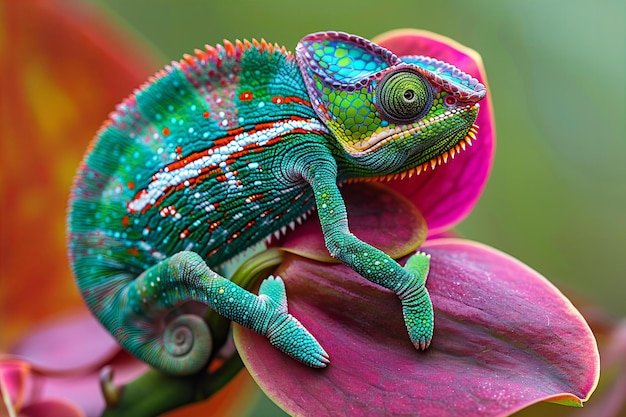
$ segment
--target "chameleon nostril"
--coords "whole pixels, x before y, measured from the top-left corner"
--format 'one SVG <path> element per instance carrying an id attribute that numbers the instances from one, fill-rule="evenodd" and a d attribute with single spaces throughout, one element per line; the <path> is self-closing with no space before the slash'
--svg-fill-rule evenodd
<path id="1" fill-rule="evenodd" d="M 456 104 L 457 102 L 457 98 L 452 95 L 446 95 L 444 99 L 444 103 L 448 106 L 452 106 Z"/>

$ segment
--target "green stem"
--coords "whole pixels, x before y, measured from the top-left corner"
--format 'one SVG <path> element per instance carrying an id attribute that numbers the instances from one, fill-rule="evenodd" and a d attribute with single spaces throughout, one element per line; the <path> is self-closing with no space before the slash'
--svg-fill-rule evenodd
<path id="1" fill-rule="evenodd" d="M 244 262 L 235 272 L 231 278 L 231 281 L 248 290 L 251 291 L 260 278 L 264 278 L 267 274 L 269 270 L 273 269 L 279 265 L 283 261 L 284 256 L 281 250 L 277 248 L 270 248 L 252 257 Z"/>
<path id="2" fill-rule="evenodd" d="M 243 363 L 236 352 L 233 357 L 229 358 L 220 368 L 211 374 L 205 373 L 188 377 L 178 377 L 170 376 L 151 370 L 123 387 L 119 400 L 114 406 L 110 406 L 103 412 L 102 417 L 150 417 L 164 413 L 178 407 L 191 403 L 204 400 L 208 398 L 219 390 L 231 380 L 243 367 Z"/>

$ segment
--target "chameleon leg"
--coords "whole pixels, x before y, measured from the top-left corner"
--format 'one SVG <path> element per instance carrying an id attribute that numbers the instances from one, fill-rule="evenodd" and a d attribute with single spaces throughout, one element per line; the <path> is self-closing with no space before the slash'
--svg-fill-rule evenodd
<path id="1" fill-rule="evenodd" d="M 431 300 L 425 285 L 430 265 L 430 256 L 422 252 L 418 252 L 407 260 L 404 269 L 415 276 L 416 281 L 407 281 L 411 284 L 406 285 L 404 291 L 399 292 L 398 295 L 402 302 L 403 314 L 409 335 L 415 347 L 424 350 L 429 347 L 433 334 L 434 321 L 433 314 L 433 308 Z"/>
<path id="2" fill-rule="evenodd" d="M 154 322 L 154 317 L 186 301 L 201 301 L 221 315 L 268 338 L 273 345 L 296 360 L 312 367 L 324 367 L 328 362 L 328 355 L 301 323 L 287 312 L 287 302 L 284 284 L 280 277 L 270 277 L 261 283 L 258 296 L 249 292 L 211 270 L 200 256 L 193 252 L 182 251 L 151 267 L 127 285 L 120 295 L 119 306 L 120 315 L 129 312 L 119 321 L 131 325 L 125 333 L 130 336 L 117 335 L 124 347 L 153 366 L 166 372 L 183 374 L 196 372 L 205 366 L 210 354 L 201 344 L 206 338 L 201 334 L 206 331 L 199 327 L 203 323 L 191 322 L 189 318 L 175 319 L 166 325 L 163 342 L 155 340 L 153 328 L 148 324 Z M 200 340 L 193 346 L 193 340 L 198 334 Z M 172 329 L 171 326 L 180 326 L 187 330 Z M 174 335 L 169 340 L 176 345 L 168 344 L 168 334 Z M 131 308 L 121 308 L 125 305 Z"/>
<path id="3" fill-rule="evenodd" d="M 432 304 L 425 285 L 430 259 L 426 254 L 418 253 L 411 257 L 404 268 L 383 252 L 356 238 L 349 230 L 345 205 L 336 183 L 336 169 L 333 164 L 327 163 L 310 168 L 308 180 L 313 189 L 319 217 L 326 245 L 331 255 L 350 267 L 368 280 L 395 292 L 401 300 L 404 318 L 409 336 L 416 349 L 424 350 L 429 346 L 433 335 L 434 319 Z"/>

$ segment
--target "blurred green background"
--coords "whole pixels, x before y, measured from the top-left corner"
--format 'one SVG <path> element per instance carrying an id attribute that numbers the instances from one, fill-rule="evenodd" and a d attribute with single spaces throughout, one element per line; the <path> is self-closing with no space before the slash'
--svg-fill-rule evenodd
<path id="1" fill-rule="evenodd" d="M 495 110 L 498 139 L 495 163 L 489 183 L 475 210 L 457 229 L 466 237 L 489 244 L 513 255 L 542 273 L 563 290 L 598 304 L 616 316 L 626 316 L 626 270 L 622 258 L 626 243 L 625 42 L 625 9 L 622 1 L 561 0 L 420 2 L 415 0 L 376 1 L 232 1 L 98 0 L 111 14 L 153 46 L 167 62 L 206 44 L 216 44 L 225 39 L 262 38 L 285 45 L 292 50 L 302 35 L 321 30 L 341 30 L 370 38 L 385 31 L 406 27 L 426 29 L 448 36 L 478 51 L 484 60 Z M 265 406 L 256 408 L 254 415 L 275 415 L 276 411 L 266 399 Z"/>

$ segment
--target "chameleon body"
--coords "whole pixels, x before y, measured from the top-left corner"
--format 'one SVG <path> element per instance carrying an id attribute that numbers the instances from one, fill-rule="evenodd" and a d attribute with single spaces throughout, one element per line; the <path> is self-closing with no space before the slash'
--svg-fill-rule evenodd
<path id="1" fill-rule="evenodd" d="M 292 357 L 314 368 L 328 365 L 328 354 L 298 320 L 288 313 L 284 281 L 272 276 L 262 282 L 257 296 L 214 272 L 219 266 L 247 248 L 300 222 L 306 214 L 316 207 L 329 253 L 367 279 L 395 292 L 401 300 L 409 337 L 418 350 L 428 348 L 433 332 L 433 308 L 425 286 L 430 258 L 418 252 L 404 268 L 379 250 L 357 239 L 349 230 L 346 210 L 338 186 L 342 182 L 416 173 L 452 156 L 474 133 L 479 100 L 485 95 L 485 88 L 473 78 L 445 62 L 419 56 L 398 58 L 391 52 L 357 36 L 334 32 L 310 34 L 299 42 L 295 56 L 281 47 L 263 42 L 231 42 L 197 51 L 161 71 L 119 105 L 99 132 L 77 173 L 70 201 L 69 252 L 77 284 L 90 309 L 125 349 L 149 364 L 167 373 L 188 374 L 202 370 L 210 355 L 210 332 L 200 316 L 171 313 L 192 301 L 204 303 L 219 314 L 268 337 L 271 343 Z"/>

